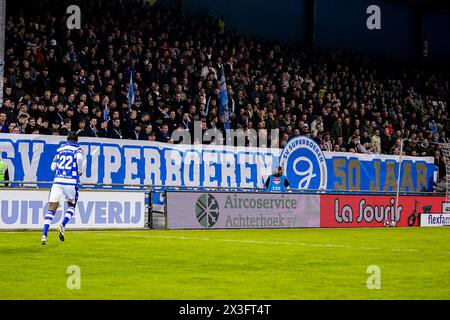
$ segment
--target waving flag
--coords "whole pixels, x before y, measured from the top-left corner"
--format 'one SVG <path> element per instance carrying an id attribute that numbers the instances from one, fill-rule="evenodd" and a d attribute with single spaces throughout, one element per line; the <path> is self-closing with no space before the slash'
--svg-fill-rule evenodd
<path id="1" fill-rule="evenodd" d="M 109 120 L 109 116 L 108 107 L 107 105 L 104 106 L 103 117 L 104 121 L 108 121 Z"/>
<path id="2" fill-rule="evenodd" d="M 130 78 L 129 89 L 128 98 L 128 102 L 130 106 L 134 103 L 135 97 L 134 90 L 133 79 L 133 75 L 131 72 Z"/>
<path id="3" fill-rule="evenodd" d="M 228 106 L 228 98 L 226 84 L 224 72 L 222 69 L 219 86 L 220 91 L 219 100 L 219 107 L 220 115 L 223 117 L 224 121 L 224 128 L 226 129 L 230 129 L 230 116 Z"/>
<path id="4" fill-rule="evenodd" d="M 109 108 L 108 104 L 104 104 L 106 105 L 103 105 L 103 119 L 104 121 L 108 121 L 109 119 Z"/>

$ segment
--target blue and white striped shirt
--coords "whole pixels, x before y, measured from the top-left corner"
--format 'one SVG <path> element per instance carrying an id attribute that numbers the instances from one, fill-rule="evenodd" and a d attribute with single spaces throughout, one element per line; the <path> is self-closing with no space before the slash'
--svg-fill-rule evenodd
<path id="1" fill-rule="evenodd" d="M 79 185 L 79 177 L 82 172 L 84 160 L 84 152 L 80 146 L 75 143 L 69 142 L 57 149 L 57 153 L 52 163 L 51 168 L 55 173 L 54 184 L 73 185 Z"/>

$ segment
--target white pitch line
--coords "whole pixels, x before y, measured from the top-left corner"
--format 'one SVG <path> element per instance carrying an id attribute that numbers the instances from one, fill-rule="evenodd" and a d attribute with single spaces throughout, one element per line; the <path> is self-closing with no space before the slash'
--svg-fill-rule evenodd
<path id="1" fill-rule="evenodd" d="M 414 249 L 403 249 L 397 248 L 393 248 L 389 250 L 392 251 L 400 251 L 413 252 L 417 252 L 420 250 Z"/>
<path id="2" fill-rule="evenodd" d="M 125 234 L 111 234 L 97 233 L 94 235 L 101 236 L 111 236 L 126 237 L 149 238 L 158 238 L 169 239 L 190 240 L 213 241 L 226 242 L 249 243 L 257 244 L 278 245 L 295 245 L 309 247 L 339 248 L 355 249 L 364 250 L 383 250 L 382 248 L 372 247 L 354 247 L 347 245 L 325 244 L 304 243 L 290 242 L 269 241 L 251 240 L 229 239 L 214 238 L 198 237 L 174 236 L 147 235 Z M 420 252 L 416 249 L 411 249 L 393 248 L 388 251 L 404 252 Z"/>
<path id="3" fill-rule="evenodd" d="M 318 247 L 329 247 L 348 248 L 349 246 L 338 245 L 328 244 L 318 244 L 298 243 L 290 242 L 268 241 L 252 240 L 230 239 L 213 238 L 197 237 L 175 236 L 166 236 L 150 235 L 116 234 L 94 234 L 100 236 L 108 236 L 131 237 L 156 238 L 170 239 L 191 240 L 214 241 L 226 242 L 249 243 L 260 244 L 283 245 L 296 245 Z"/>

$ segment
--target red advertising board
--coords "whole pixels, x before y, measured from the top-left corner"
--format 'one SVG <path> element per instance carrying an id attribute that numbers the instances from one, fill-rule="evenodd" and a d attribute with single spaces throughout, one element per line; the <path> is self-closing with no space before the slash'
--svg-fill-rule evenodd
<path id="1" fill-rule="evenodd" d="M 367 195 L 321 195 L 321 227 L 377 227 L 384 226 L 386 220 L 395 221 L 397 226 L 408 226 L 408 217 L 410 220 L 412 215 L 427 212 L 436 213 L 443 212 L 443 204 L 446 198 L 442 196 L 400 196 L 398 214 L 395 213 L 395 196 Z M 419 219 L 415 219 L 414 226 L 419 226 Z"/>

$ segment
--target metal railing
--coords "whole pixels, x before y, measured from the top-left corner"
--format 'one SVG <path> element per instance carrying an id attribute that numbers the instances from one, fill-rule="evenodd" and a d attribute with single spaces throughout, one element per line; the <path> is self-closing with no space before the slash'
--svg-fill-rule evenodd
<path id="1" fill-rule="evenodd" d="M 161 191 L 167 190 L 174 191 L 207 191 L 230 192 L 268 192 L 267 189 L 258 187 L 254 188 L 244 187 L 229 187 L 219 186 L 215 187 L 205 186 L 185 186 L 177 185 L 173 186 L 163 185 L 137 184 L 105 183 L 80 183 L 79 187 L 83 189 L 103 189 L 112 190 L 116 189 L 125 190 L 131 190 L 136 189 L 140 190 Z M 350 190 L 334 189 L 323 189 L 319 190 L 313 189 L 309 189 L 287 188 L 287 193 L 325 194 L 353 194 L 357 193 L 362 194 L 387 195 L 396 195 L 396 190 L 389 191 L 375 190 L 366 190 L 354 189 Z M 45 186 L 49 187 L 54 183 L 51 181 L 3 181 L 10 184 L 10 186 L 2 188 L 35 188 L 38 186 Z M 400 191 L 400 195 L 445 195 L 445 192 L 427 191 Z"/>
<path id="2" fill-rule="evenodd" d="M 148 203 L 144 204 L 147 211 L 147 219 L 146 224 L 148 228 L 154 229 L 154 213 L 163 213 L 166 224 L 167 218 L 166 206 L 162 205 L 162 212 L 154 209 L 152 198 L 153 193 L 164 194 L 164 202 L 166 198 L 166 191 L 193 192 L 227 192 L 270 193 L 264 188 L 218 187 L 208 187 L 200 186 L 194 187 L 139 184 L 100 183 L 83 183 L 79 186 L 84 190 L 89 191 L 98 191 L 102 192 L 111 191 L 121 192 L 142 191 L 148 196 Z M 288 188 L 286 193 L 295 194 L 318 194 L 341 195 L 361 194 L 366 195 L 395 196 L 397 191 L 357 190 L 319 190 Z M 52 181 L 4 181 L 11 185 L 7 187 L 0 187 L 0 192 L 2 190 L 22 188 L 23 189 L 49 189 L 53 183 Z M 399 196 L 436 196 L 445 195 L 445 192 L 418 192 L 400 191 Z"/>

